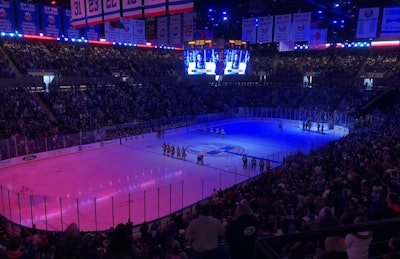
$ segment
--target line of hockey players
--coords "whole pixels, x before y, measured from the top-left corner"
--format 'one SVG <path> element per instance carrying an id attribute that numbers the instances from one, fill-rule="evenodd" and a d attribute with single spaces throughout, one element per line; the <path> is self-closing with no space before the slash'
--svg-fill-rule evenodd
<path id="1" fill-rule="evenodd" d="M 206 126 L 202 126 L 204 127 L 202 129 L 200 125 L 198 125 L 197 130 L 198 132 L 202 132 L 200 131 L 203 130 L 203 133 L 206 134 L 209 132 L 210 135 L 219 135 L 224 136 L 226 133 L 224 129 L 225 128 L 218 129 L 220 128 L 215 128 L 215 131 L 213 127 L 211 127 L 210 126 L 209 131 Z"/>
<path id="2" fill-rule="evenodd" d="M 184 147 L 180 148 L 179 146 L 175 147 L 173 144 L 171 145 L 168 143 L 164 142 L 162 146 L 163 151 L 163 155 L 170 156 L 173 158 L 174 158 L 176 153 L 176 159 L 181 159 L 185 160 L 187 156 L 186 151 Z"/>

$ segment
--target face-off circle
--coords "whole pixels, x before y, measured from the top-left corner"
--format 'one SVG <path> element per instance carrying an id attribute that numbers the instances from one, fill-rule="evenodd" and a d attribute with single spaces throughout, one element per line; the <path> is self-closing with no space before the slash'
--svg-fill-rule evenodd
<path id="1" fill-rule="evenodd" d="M 244 153 L 244 148 L 235 145 L 223 143 L 201 143 L 203 144 L 192 145 L 187 148 L 187 152 L 196 155 L 200 154 L 204 154 L 204 156 L 213 157 L 223 157 L 235 155 L 240 155 Z"/>

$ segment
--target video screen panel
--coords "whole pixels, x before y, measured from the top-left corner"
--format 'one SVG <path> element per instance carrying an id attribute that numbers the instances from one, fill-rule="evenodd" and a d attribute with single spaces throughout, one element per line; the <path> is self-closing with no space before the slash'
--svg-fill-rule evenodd
<path id="1" fill-rule="evenodd" d="M 224 75 L 231 75 L 236 74 L 243 75 L 247 74 L 249 61 L 250 61 L 250 52 L 247 50 L 225 49 L 227 50 L 224 50 Z"/>
<path id="2" fill-rule="evenodd" d="M 223 56 L 223 60 L 222 73 L 219 72 L 219 64 L 218 49 L 194 49 L 192 50 L 184 50 L 184 62 L 185 70 L 186 74 L 191 75 L 232 75 L 236 74 L 243 75 L 247 74 L 249 61 L 250 61 L 250 52 L 247 50 L 225 49 Z"/>
<path id="3" fill-rule="evenodd" d="M 215 49 L 205 49 L 201 50 L 184 50 L 184 60 L 185 70 L 188 75 L 214 75 L 218 74 L 217 68 L 218 62 L 218 51 Z"/>

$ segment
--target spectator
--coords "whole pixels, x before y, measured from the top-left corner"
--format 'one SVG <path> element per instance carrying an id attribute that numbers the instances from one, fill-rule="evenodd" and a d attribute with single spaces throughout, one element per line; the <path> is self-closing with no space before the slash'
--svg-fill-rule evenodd
<path id="1" fill-rule="evenodd" d="M 373 233 L 372 231 L 364 231 L 362 232 L 347 234 L 345 238 L 345 241 L 349 258 L 350 259 L 368 259 L 369 247 L 372 241 L 372 237 Z M 354 224 L 358 224 L 365 223 L 366 219 L 361 216 L 359 216 L 355 218 Z"/>
<path id="2" fill-rule="evenodd" d="M 113 232 L 112 235 L 110 242 L 107 248 L 107 253 L 106 251 L 105 259 L 113 259 L 117 258 L 124 259 L 133 258 L 135 255 L 135 250 L 133 244 L 133 240 L 129 237 L 129 233 L 127 228 L 125 224 L 120 223 L 116 227 Z"/>
<path id="3" fill-rule="evenodd" d="M 326 252 L 322 254 L 319 258 L 320 259 L 348 259 L 349 257 L 346 251 L 346 248 L 345 241 L 342 237 L 338 236 L 334 236 L 330 237 L 327 237 L 325 241 Z"/>
<path id="4" fill-rule="evenodd" d="M 221 221 L 215 218 L 211 215 L 210 206 L 207 204 L 203 204 L 200 210 L 200 214 L 198 218 L 192 220 L 187 228 L 185 236 L 188 242 L 190 242 L 192 247 L 194 251 L 194 259 L 217 259 L 218 252 L 217 250 L 219 242 L 219 238 L 225 236 L 225 231 Z"/>
<path id="5" fill-rule="evenodd" d="M 11 236 L 7 243 L 6 247 L 7 249 L 6 253 L 7 259 L 34 259 L 34 257 L 32 256 L 30 256 L 26 253 L 22 251 L 22 237 L 20 236 Z"/>
<path id="6" fill-rule="evenodd" d="M 258 219 L 251 213 L 251 209 L 248 205 L 246 200 L 242 200 L 237 206 L 236 204 L 235 217 L 228 227 L 226 233 L 226 238 L 229 245 L 230 253 L 232 259 L 250 258 L 254 257 L 255 246 L 259 225 Z"/>
<path id="7" fill-rule="evenodd" d="M 180 245 L 179 241 L 175 240 L 172 242 L 171 249 L 166 252 L 166 254 L 165 259 L 187 259 L 189 258 L 186 252 L 180 249 Z"/>
<path id="8" fill-rule="evenodd" d="M 55 252 L 55 258 L 60 259 L 68 259 L 72 258 L 79 259 L 88 259 L 95 258 L 96 250 L 92 241 L 86 237 L 83 236 L 79 233 L 79 229 L 76 223 L 70 223 L 67 227 L 63 234 L 57 241 Z"/>
<path id="9" fill-rule="evenodd" d="M 323 208 L 323 216 L 321 217 L 319 221 L 318 228 L 323 228 L 339 226 L 339 222 L 337 218 L 333 215 L 330 207 L 329 206 L 325 206 L 327 207 Z"/>

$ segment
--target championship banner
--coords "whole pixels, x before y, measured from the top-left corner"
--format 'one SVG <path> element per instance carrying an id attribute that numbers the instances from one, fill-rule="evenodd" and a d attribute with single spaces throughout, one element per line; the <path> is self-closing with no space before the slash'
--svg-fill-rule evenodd
<path id="1" fill-rule="evenodd" d="M 108 22 L 119 21 L 121 16 L 120 13 L 121 6 L 120 4 L 120 0 L 104 0 L 103 3 L 103 13 L 104 23 Z"/>
<path id="2" fill-rule="evenodd" d="M 170 28 L 169 32 L 170 38 L 170 44 L 179 45 L 183 44 L 182 43 L 181 36 L 181 15 L 172 15 L 174 16 L 170 16 Z"/>
<path id="3" fill-rule="evenodd" d="M 279 15 L 275 16 L 275 21 L 274 38 L 274 42 L 286 42 L 291 40 L 291 21 L 292 15 L 290 14 L 286 14 L 284 15 Z"/>
<path id="4" fill-rule="evenodd" d="M 310 30 L 311 16 L 311 12 L 306 12 L 308 13 L 295 13 L 293 16 L 292 30 L 292 34 L 291 41 L 297 42 L 300 41 L 308 41 L 309 37 Z"/>
<path id="5" fill-rule="evenodd" d="M 63 34 L 65 38 L 69 38 L 80 39 L 82 36 L 82 31 L 80 28 L 76 28 L 72 27 L 72 14 L 70 9 L 61 8 L 63 16 L 64 31 Z"/>
<path id="6" fill-rule="evenodd" d="M 16 30 L 15 18 L 14 11 L 14 3 L 9 1 L 4 0 L 0 0 L 0 31 L 5 32 L 13 32 L 13 34 Z"/>
<path id="7" fill-rule="evenodd" d="M 357 29 L 356 34 L 356 38 L 375 38 L 377 34 L 377 28 L 379 17 L 379 12 L 380 8 L 378 7 L 374 7 L 376 8 L 361 8 L 359 11 Z"/>
<path id="8" fill-rule="evenodd" d="M 243 19 L 242 22 L 242 41 L 248 42 L 251 44 L 257 43 L 256 42 L 256 19 L 254 18 L 250 18 L 246 19 Z"/>
<path id="9" fill-rule="evenodd" d="M 120 29 L 113 26 L 113 24 L 109 22 L 108 22 L 104 24 L 104 29 L 105 37 L 106 41 L 111 42 L 120 42 Z"/>
<path id="10" fill-rule="evenodd" d="M 161 18 L 157 18 L 157 40 L 158 44 L 162 44 L 167 45 L 168 43 L 168 17 L 159 17 Z"/>
<path id="11" fill-rule="evenodd" d="M 140 20 L 134 19 L 133 22 L 133 42 L 137 44 L 146 44 L 146 43 L 145 34 L 146 36 L 145 27 L 145 22 L 144 20 Z"/>
<path id="12" fill-rule="evenodd" d="M 381 28 L 381 32 L 380 37 L 387 38 L 396 38 L 400 37 L 400 6 L 396 6 L 398 7 L 390 7 L 384 8 L 383 13 Z"/>
<path id="13" fill-rule="evenodd" d="M 168 3 L 169 3 L 168 8 L 168 13 L 171 15 L 185 13 L 193 12 L 194 10 L 194 4 L 193 0 L 169 0 Z"/>
<path id="14" fill-rule="evenodd" d="M 72 0 L 70 1 L 71 7 L 71 16 L 72 18 L 71 23 L 72 27 L 76 28 L 79 27 L 84 27 L 86 24 L 85 4 L 85 0 Z"/>
<path id="15" fill-rule="evenodd" d="M 148 17 L 145 22 L 145 26 L 146 40 L 156 40 L 158 36 L 157 33 L 157 24 L 155 18 L 156 17 Z"/>
<path id="16" fill-rule="evenodd" d="M 182 31 L 183 41 L 186 42 L 193 41 L 194 39 L 194 13 L 184 13 L 183 16 L 183 24 Z"/>
<path id="17" fill-rule="evenodd" d="M 144 0 L 144 16 L 146 17 L 150 17 L 166 15 L 166 1 L 164 0 Z"/>
<path id="18" fill-rule="evenodd" d="M 122 17 L 121 20 L 122 25 L 123 23 L 123 27 L 124 28 L 120 29 L 120 42 L 125 43 L 130 43 L 134 42 L 133 39 L 133 21 L 132 19 L 124 20 Z"/>
<path id="19" fill-rule="evenodd" d="M 257 43 L 268 43 L 272 42 L 273 24 L 273 16 L 269 16 L 265 17 L 260 17 L 257 29 Z"/>
<path id="20" fill-rule="evenodd" d="M 327 37 L 328 29 L 311 29 L 310 31 L 310 35 L 308 47 L 309 50 L 322 50 L 326 49 Z"/>
<path id="21" fill-rule="evenodd" d="M 91 40 L 98 41 L 100 40 L 100 25 L 93 25 L 91 26 L 86 26 L 85 29 L 85 37 L 87 40 Z"/>
<path id="22" fill-rule="evenodd" d="M 102 12 L 102 0 L 87 0 L 86 3 L 86 14 L 87 22 L 88 26 L 90 26 L 103 23 Z M 106 1 L 108 0 L 104 0 Z"/>
<path id="23" fill-rule="evenodd" d="M 49 36 L 53 37 L 58 38 L 61 36 L 61 21 L 60 10 L 58 7 L 54 7 L 42 5 L 42 31 L 44 36 Z"/>
<path id="24" fill-rule="evenodd" d="M 19 27 L 18 31 L 23 34 L 39 35 L 40 32 L 39 27 L 39 16 L 38 11 L 39 13 L 38 6 L 35 4 L 31 3 L 27 3 L 18 1 L 17 4 Z"/>
<path id="25" fill-rule="evenodd" d="M 122 7 L 123 17 L 125 20 L 133 18 L 142 18 L 142 0 L 123 0 L 122 3 Z"/>

